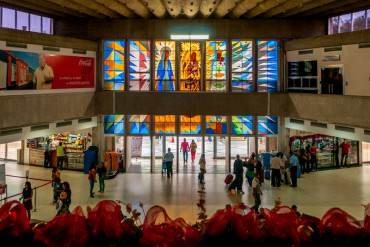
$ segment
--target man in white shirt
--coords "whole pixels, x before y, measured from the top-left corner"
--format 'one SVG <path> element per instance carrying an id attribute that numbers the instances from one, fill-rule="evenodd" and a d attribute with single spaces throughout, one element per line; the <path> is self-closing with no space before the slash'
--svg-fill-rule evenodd
<path id="1" fill-rule="evenodd" d="M 168 148 L 168 152 L 165 154 L 163 159 L 166 165 L 167 175 L 168 178 L 172 177 L 173 174 L 172 169 L 173 161 L 174 157 L 173 153 L 172 153 L 170 148 Z"/>
<path id="2" fill-rule="evenodd" d="M 271 159 L 271 185 L 274 187 L 280 187 L 281 179 L 281 174 L 280 170 L 283 165 L 282 153 L 278 152 L 276 156 Z"/>
<path id="3" fill-rule="evenodd" d="M 34 73 L 34 83 L 36 83 L 36 88 L 37 90 L 44 89 L 51 89 L 52 87 L 52 82 L 54 78 L 54 75 L 53 70 L 50 66 L 46 64 L 45 57 L 44 55 L 40 55 L 39 58 L 39 66 Z"/>

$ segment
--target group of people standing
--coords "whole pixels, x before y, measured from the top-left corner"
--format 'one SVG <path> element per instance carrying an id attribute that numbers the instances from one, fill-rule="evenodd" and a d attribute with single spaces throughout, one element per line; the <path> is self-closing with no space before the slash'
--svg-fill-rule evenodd
<path id="1" fill-rule="evenodd" d="M 96 182 L 96 175 L 98 175 L 99 183 L 99 191 L 100 193 L 104 193 L 105 189 L 105 181 L 107 173 L 107 169 L 104 163 L 105 162 L 101 162 L 99 166 L 97 168 L 94 164 L 90 167 L 89 171 L 88 176 L 90 191 L 90 197 L 93 198 L 94 198 L 95 195 L 94 188 Z"/>
<path id="2" fill-rule="evenodd" d="M 69 207 L 70 207 L 72 200 L 71 201 L 72 192 L 70 186 L 70 184 L 66 181 L 62 182 L 60 170 L 56 167 L 55 166 L 52 170 L 52 176 L 53 198 L 53 203 L 56 207 L 57 213 L 57 215 L 62 215 L 70 213 Z"/>
<path id="3" fill-rule="evenodd" d="M 66 150 L 62 143 L 63 142 L 59 142 L 57 147 L 55 149 L 57 161 L 56 164 L 59 169 L 63 169 L 64 167 L 64 165 L 65 163 L 68 168 L 68 158 L 66 154 Z M 44 166 L 45 168 L 49 168 L 52 167 L 52 153 L 53 149 L 50 138 L 48 139 L 45 144 L 44 147 Z"/>

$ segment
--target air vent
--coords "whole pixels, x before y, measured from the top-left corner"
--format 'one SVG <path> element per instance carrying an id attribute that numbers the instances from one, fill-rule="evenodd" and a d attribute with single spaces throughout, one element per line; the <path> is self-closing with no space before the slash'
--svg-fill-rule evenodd
<path id="1" fill-rule="evenodd" d="M 0 136 L 4 136 L 18 134 L 22 133 L 22 129 L 20 128 L 16 128 L 18 129 L 12 129 L 4 130 L 0 131 Z"/>
<path id="2" fill-rule="evenodd" d="M 23 43 L 15 42 L 8 42 L 7 40 L 6 45 L 7 47 L 11 47 L 22 48 L 27 48 L 27 44 Z"/>
<path id="3" fill-rule="evenodd" d="M 370 130 L 369 129 L 365 129 L 364 132 L 365 135 L 370 135 Z"/>
<path id="4" fill-rule="evenodd" d="M 80 124 L 83 123 L 87 123 L 92 121 L 92 118 L 82 118 L 78 120 L 79 125 Z"/>
<path id="5" fill-rule="evenodd" d="M 291 123 L 292 123 L 304 125 L 304 120 L 296 119 L 292 119 L 291 117 L 290 122 Z"/>
<path id="6" fill-rule="evenodd" d="M 366 42 L 368 43 L 361 43 L 357 46 L 360 48 L 370 48 L 370 42 Z"/>
<path id="7" fill-rule="evenodd" d="M 72 121 L 67 121 L 63 122 L 60 122 L 56 123 L 56 127 L 62 127 L 71 126 L 72 125 Z"/>
<path id="8" fill-rule="evenodd" d="M 45 130 L 49 129 L 49 124 L 45 124 L 43 125 L 31 126 L 31 131 L 36 131 Z"/>
<path id="9" fill-rule="evenodd" d="M 337 125 L 335 125 L 335 129 L 340 131 L 354 133 L 355 131 L 355 129 L 350 127 L 341 126 Z"/>
<path id="10" fill-rule="evenodd" d="M 51 51 L 55 51 L 59 52 L 60 50 L 60 48 L 56 47 L 47 46 L 43 46 L 43 50 Z"/>
<path id="11" fill-rule="evenodd" d="M 342 51 L 342 46 L 337 46 L 333 47 L 328 47 L 324 48 L 324 52 L 329 52 L 338 51 Z"/>
<path id="12" fill-rule="evenodd" d="M 311 122 L 311 126 L 322 128 L 327 128 L 327 124 L 325 123 L 315 122 Z"/>
<path id="13" fill-rule="evenodd" d="M 313 54 L 314 51 L 311 49 L 309 50 L 302 50 L 298 51 L 299 56 L 300 55 L 309 54 Z"/>
<path id="14" fill-rule="evenodd" d="M 78 49 L 73 49 L 73 53 L 78 54 L 85 54 L 88 52 L 86 50 Z"/>

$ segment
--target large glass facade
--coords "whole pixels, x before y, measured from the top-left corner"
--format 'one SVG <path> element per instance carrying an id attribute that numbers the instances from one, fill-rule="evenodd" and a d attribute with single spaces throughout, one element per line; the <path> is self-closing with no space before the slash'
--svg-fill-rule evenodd
<path id="1" fill-rule="evenodd" d="M 180 118 L 180 134 L 187 135 L 197 135 L 201 134 L 201 116 L 197 115 L 194 116 L 190 115 L 181 115 Z"/>
<path id="2" fill-rule="evenodd" d="M 138 135 L 145 135 L 150 134 L 150 115 L 128 115 L 129 134 Z"/>
<path id="3" fill-rule="evenodd" d="M 129 91 L 150 91 L 150 41 L 134 40 L 130 40 L 129 45 L 130 52 L 129 55 Z"/>
<path id="4" fill-rule="evenodd" d="M 258 135 L 274 135 L 278 134 L 278 117 L 276 116 L 258 116 Z"/>
<path id="5" fill-rule="evenodd" d="M 164 135 L 171 135 L 175 134 L 176 130 L 176 116 L 174 115 L 158 115 L 154 116 L 154 132 L 155 134 Z"/>
<path id="6" fill-rule="evenodd" d="M 232 67 L 231 69 L 232 73 L 231 86 L 231 90 L 237 92 L 254 92 L 253 79 L 253 42 L 246 40 L 234 40 L 231 42 L 232 50 Z"/>
<path id="7" fill-rule="evenodd" d="M 258 57 L 258 64 L 257 87 L 257 92 L 276 92 L 278 85 L 278 42 L 273 40 L 267 41 L 259 40 L 257 41 Z"/>
<path id="8" fill-rule="evenodd" d="M 232 116 L 231 129 L 231 133 L 235 135 L 252 135 L 253 133 L 253 116 Z"/>
<path id="9" fill-rule="evenodd" d="M 330 17 L 328 20 L 328 34 L 334 34 L 362 30 L 370 28 L 370 9 L 366 10 L 363 10 L 352 13 L 348 13 L 338 16 Z"/>
<path id="10" fill-rule="evenodd" d="M 156 41 L 155 44 L 155 85 L 154 87 L 155 91 L 175 91 L 176 87 L 176 72 L 175 74 L 176 68 L 176 45 L 175 41 Z"/>
<path id="11" fill-rule="evenodd" d="M 225 116 L 206 116 L 205 121 L 206 133 L 207 135 L 222 134 L 227 134 L 227 117 Z"/>
<path id="12" fill-rule="evenodd" d="M 104 74 L 104 90 L 124 90 L 125 84 L 125 40 L 112 40 L 110 41 L 104 41 L 103 46 Z"/>
<path id="13" fill-rule="evenodd" d="M 202 58 L 201 55 L 201 46 L 200 42 L 194 41 L 189 41 L 187 42 L 181 42 L 180 45 L 180 91 L 200 91 L 201 73 L 202 72 L 201 67 Z"/>
<path id="14" fill-rule="evenodd" d="M 107 134 L 114 134 L 121 135 L 125 133 L 124 130 L 124 116 L 122 115 L 105 115 L 104 118 L 104 133 Z"/>
<path id="15" fill-rule="evenodd" d="M 206 91 L 226 91 L 226 81 L 227 75 L 226 77 L 227 69 L 226 71 L 227 65 L 227 41 L 207 41 L 206 44 Z"/>
<path id="16" fill-rule="evenodd" d="M 274 40 L 231 40 L 229 46 L 227 40 L 193 41 L 183 41 L 157 40 L 152 43 L 148 40 L 107 40 L 103 42 L 104 79 L 104 90 L 148 91 L 153 90 L 158 92 L 171 91 L 199 92 L 197 91 L 230 92 L 273 92 L 278 91 L 279 69 L 279 43 Z M 255 59 L 258 65 L 254 68 Z M 253 52 L 257 51 L 255 58 Z M 228 59 L 230 51 L 230 64 Z"/>

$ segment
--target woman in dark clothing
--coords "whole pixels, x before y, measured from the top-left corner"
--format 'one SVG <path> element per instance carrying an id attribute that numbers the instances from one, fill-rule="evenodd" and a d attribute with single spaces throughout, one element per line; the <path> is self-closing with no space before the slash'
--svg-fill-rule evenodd
<path id="1" fill-rule="evenodd" d="M 28 218 L 29 219 L 31 219 L 32 201 L 33 192 L 31 186 L 31 184 L 28 180 L 25 184 L 24 188 L 22 192 L 22 198 L 23 204 L 27 212 Z"/>
<path id="2" fill-rule="evenodd" d="M 67 197 L 66 199 L 66 203 L 68 207 L 68 209 L 71 203 L 71 192 L 72 194 L 69 183 L 67 182 L 63 182 L 62 184 L 62 188 L 64 192 L 66 192 Z"/>
<path id="3" fill-rule="evenodd" d="M 307 160 L 307 157 L 305 149 L 301 148 L 303 149 L 300 149 L 299 155 L 299 159 L 301 174 L 303 174 L 306 170 L 305 168 Z"/>

